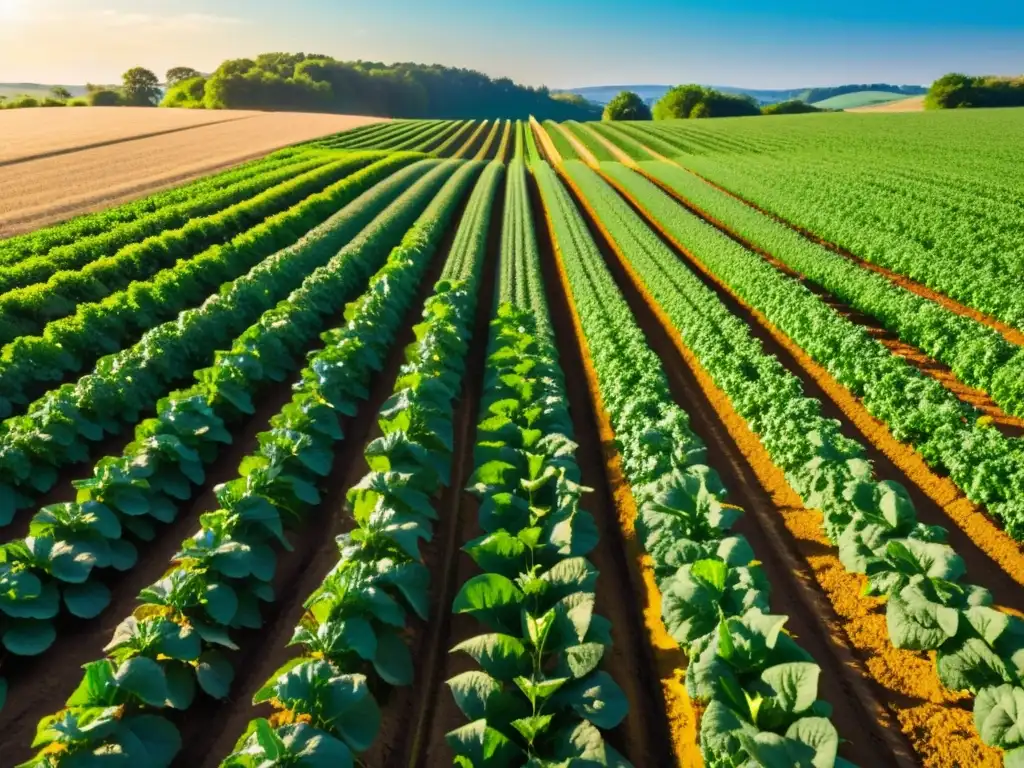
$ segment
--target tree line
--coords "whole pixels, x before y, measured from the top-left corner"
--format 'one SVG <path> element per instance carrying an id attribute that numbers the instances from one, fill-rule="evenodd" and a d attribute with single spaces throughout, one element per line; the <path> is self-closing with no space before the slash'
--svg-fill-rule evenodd
<path id="1" fill-rule="evenodd" d="M 925 98 L 925 107 L 931 109 L 967 108 L 978 107 L 1011 107 L 1024 106 L 1024 76 L 1010 77 L 988 76 L 973 76 L 957 73 L 950 73 L 936 80 L 931 86 Z"/>
<path id="2" fill-rule="evenodd" d="M 198 75 L 182 79 L 170 86 L 162 102 L 163 106 L 188 108 L 284 110 L 346 113 L 405 118 L 526 118 L 532 114 L 540 119 L 594 119 L 600 111 L 591 104 L 553 98 L 547 89 L 522 86 L 505 77 L 493 79 L 475 70 L 409 63 L 387 64 L 363 61 L 347 62 L 316 54 L 267 53 L 252 59 L 235 59 L 223 62 L 209 77 Z"/>
<path id="3" fill-rule="evenodd" d="M 690 119 L 818 112 L 828 111 L 796 99 L 762 107 L 752 96 L 740 94 L 727 94 L 715 89 L 695 84 L 686 84 L 673 87 L 651 107 L 636 92 L 622 91 L 606 105 L 602 116 L 602 120 L 651 120 Z"/>

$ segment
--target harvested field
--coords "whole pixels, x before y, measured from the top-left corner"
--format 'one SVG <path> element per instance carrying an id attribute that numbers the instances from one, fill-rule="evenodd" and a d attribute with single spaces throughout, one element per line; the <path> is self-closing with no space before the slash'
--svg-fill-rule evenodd
<path id="1" fill-rule="evenodd" d="M 851 108 L 843 111 L 849 112 L 862 113 L 885 113 L 918 112 L 924 110 L 924 96 L 918 96 L 905 99 L 862 107 Z"/>
<path id="2" fill-rule="evenodd" d="M 239 111 L 201 112 L 135 108 L 92 108 L 60 110 L 11 110 L 0 113 L 0 134 L 5 138 L 0 148 L 0 166 L 5 166 L 0 177 L 0 236 L 10 236 L 85 212 L 106 208 L 129 200 L 262 155 L 281 147 L 382 120 L 374 117 Z"/>

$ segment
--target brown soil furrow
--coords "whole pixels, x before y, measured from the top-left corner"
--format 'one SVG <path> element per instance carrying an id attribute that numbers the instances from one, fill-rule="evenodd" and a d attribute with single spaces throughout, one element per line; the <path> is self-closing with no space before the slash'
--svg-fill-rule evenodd
<path id="1" fill-rule="evenodd" d="M 468 195 L 461 202 L 410 305 L 383 367 L 371 380 L 369 399 L 361 404 L 357 416 L 343 421 L 344 438 L 336 447 L 332 474 L 320 485 L 327 490 L 293 543 L 293 551 L 280 554 L 273 587 L 278 600 L 263 609 L 263 628 L 239 634 L 236 641 L 242 650 L 231 655 L 236 672 L 231 698 L 221 702 L 203 696 L 179 721 L 184 746 L 175 764 L 217 767 L 254 717 L 270 715 L 269 705 L 252 706 L 252 696 L 295 651 L 286 646 L 305 611 L 303 603 L 339 560 L 336 537 L 354 527 L 346 505 L 346 492 L 368 472 L 363 454 L 367 444 L 381 434 L 376 422 L 381 405 L 391 396 L 399 370 L 405 359 L 405 348 L 416 340 L 412 326 L 419 321 L 425 301 L 433 292 L 468 200 Z M 370 683 L 374 694 L 385 713 L 394 692 L 388 685 Z"/>
<path id="2" fill-rule="evenodd" d="M 861 402 L 764 316 L 718 280 L 711 271 L 669 233 L 660 228 L 624 190 L 616 187 L 621 195 L 662 239 L 719 297 L 734 314 L 744 319 L 769 352 L 780 358 L 804 383 L 806 393 L 823 402 L 825 415 L 853 424 L 880 477 L 896 480 L 907 487 L 923 523 L 945 526 L 949 532 L 948 542 L 964 557 L 971 579 L 992 591 L 997 602 L 1016 611 L 1024 611 L 1024 596 L 1019 589 L 1024 583 L 1024 549 L 979 507 L 966 498 L 952 481 L 933 472 L 917 452 L 894 438 L 886 425 L 870 414 Z"/>
<path id="3" fill-rule="evenodd" d="M 809 240 L 855 263 L 859 266 L 882 275 L 898 286 L 934 302 L 955 313 L 967 317 L 985 325 L 1000 333 L 1011 343 L 1024 346 L 1024 331 L 1018 329 L 962 303 L 906 276 L 865 260 L 848 250 L 819 236 L 813 232 L 797 225 L 716 183 L 704 176 L 672 160 L 666 160 L 700 179 L 712 187 L 797 232 Z"/>
<path id="4" fill-rule="evenodd" d="M 542 274 L 566 385 L 583 485 L 595 490 L 583 503 L 591 511 L 600 530 L 600 541 L 590 558 L 601 574 L 597 589 L 597 611 L 611 621 L 614 644 L 610 658 L 606 656 L 604 666 L 624 691 L 630 706 L 629 715 L 610 740 L 635 766 L 666 766 L 680 756 L 678 727 L 686 728 L 688 738 L 696 721 L 686 701 L 681 699 L 674 663 L 679 661 L 678 647 L 675 654 L 665 646 L 665 633 L 656 634 L 660 618 L 660 597 L 637 567 L 638 545 L 631 525 L 623 528 L 618 500 L 628 489 L 620 472 L 607 473 L 608 449 L 614 453 L 614 438 L 602 430 L 604 414 L 589 395 L 593 371 L 583 337 L 578 334 L 577 319 L 564 288 L 561 263 L 547 214 L 536 216 Z M 545 210 L 535 181 L 530 175 L 531 207 L 537 214 Z M 668 714 L 690 716 L 682 723 L 669 723 Z M 671 694 L 666 697 L 662 692 L 667 683 Z M 693 753 L 682 747 L 682 757 Z M 687 746 L 695 742 L 686 737 Z"/>
<path id="5" fill-rule="evenodd" d="M 662 360 L 675 401 L 690 415 L 692 428 L 708 447 L 709 462 L 719 473 L 733 501 L 749 512 L 735 528 L 749 539 L 773 587 L 773 609 L 789 615 L 787 629 L 823 668 L 819 695 L 836 707 L 832 718 L 842 737 L 853 740 L 842 744 L 841 755 L 857 763 L 908 766 L 914 764 L 907 743 L 898 734 L 890 714 L 881 702 L 893 700 L 893 692 L 877 686 L 851 648 L 852 642 L 842 633 L 838 616 L 815 585 L 815 575 L 785 531 L 780 516 L 801 508 L 800 498 L 784 483 L 768 483 L 758 470 L 767 457 L 758 442 L 759 454 L 751 453 L 741 438 L 754 435 L 734 432 L 735 422 L 747 428 L 673 329 L 671 322 L 649 295 L 624 254 L 620 253 L 606 230 L 570 182 L 570 188 L 618 286 L 654 350 Z"/>
<path id="6" fill-rule="evenodd" d="M 894 649 L 888 639 L 882 599 L 861 597 L 864 576 L 847 573 L 839 561 L 835 547 L 823 536 L 821 512 L 802 508 L 802 503 L 743 419 L 733 411 L 730 400 L 715 385 L 651 296 L 644 301 L 652 308 L 680 354 L 695 375 L 764 488 L 772 494 L 786 529 L 787 545 L 804 564 L 832 607 L 822 619 L 837 638 L 841 634 L 870 674 L 870 687 L 877 692 L 926 767 L 937 768 L 955 765 L 1000 766 L 1000 753 L 982 744 L 973 726 L 968 695 L 949 692 L 940 685 L 930 655 Z M 844 411 L 826 393 L 826 387 L 804 369 L 799 350 L 791 348 L 757 312 L 751 310 L 714 281 L 697 263 L 696 273 L 733 313 L 745 321 L 769 353 L 777 357 L 801 382 L 805 393 L 820 400 L 825 417 L 843 419 Z M 931 501 L 899 472 L 889 459 L 868 441 L 865 448 L 879 474 L 905 483 L 920 514 Z M 621 265 L 630 278 L 619 285 L 645 291 L 643 281 L 625 260 Z M 977 574 L 969 554 L 964 552 L 969 572 Z"/>
<path id="7" fill-rule="evenodd" d="M 637 169 L 649 180 L 689 211 L 717 229 L 734 241 L 758 255 L 777 269 L 801 283 L 838 313 L 863 328 L 893 353 L 906 360 L 922 373 L 935 379 L 962 401 L 989 417 L 997 428 L 1008 437 L 1024 436 L 1024 419 L 1005 413 L 987 392 L 964 384 L 951 369 L 943 363 L 930 357 L 917 347 L 901 340 L 897 334 L 881 326 L 877 320 L 850 307 L 825 289 L 745 238 L 724 222 L 716 218 L 650 174 Z M 603 178 L 618 189 L 623 196 L 629 197 L 628 192 L 611 177 L 602 173 Z M 636 200 L 629 198 L 636 208 L 641 208 Z"/>
<path id="8" fill-rule="evenodd" d="M 577 404 L 575 410 L 588 412 L 594 424 L 587 436 L 593 444 L 601 443 L 601 458 L 608 487 L 606 505 L 613 510 L 617 529 L 609 533 L 619 545 L 623 557 L 622 570 L 627 579 L 633 599 L 639 598 L 641 634 L 645 641 L 639 644 L 645 655 L 643 670 L 649 678 L 644 681 L 648 696 L 658 703 L 658 697 L 650 692 L 651 687 L 660 690 L 659 722 L 663 717 L 668 736 L 663 742 L 679 767 L 698 768 L 703 764 L 697 733 L 699 714 L 686 692 L 684 678 L 687 661 L 684 654 L 665 628 L 661 614 L 661 594 L 655 582 L 652 562 L 638 541 L 634 524 L 637 514 L 634 498 L 623 473 L 612 427 L 604 406 L 590 353 L 578 314 L 571 298 L 572 291 L 558 246 L 554 241 L 549 214 L 545 211 L 542 240 L 545 244 L 542 263 L 550 305 L 555 308 L 554 325 L 564 362 L 571 360 L 571 367 L 566 371 L 567 380 L 577 382 L 569 404 Z M 668 765 L 664 756 L 658 765 Z M 535 198 L 538 209 L 544 205 Z M 635 692 L 630 701 L 638 698 Z"/>
<path id="9" fill-rule="evenodd" d="M 504 209 L 504 184 L 500 184 L 492 208 L 483 267 L 481 271 L 473 329 L 466 358 L 461 391 L 454 414 L 455 436 L 451 482 L 442 492 L 437 507 L 440 516 L 432 540 L 422 545 L 423 559 L 432 574 L 429 620 L 417 623 L 411 638 L 417 678 L 413 686 L 395 690 L 377 744 L 364 758 L 365 764 L 398 767 L 412 765 L 430 740 L 435 724 L 438 698 L 449 696 L 441 676 L 449 646 L 449 631 L 453 619 L 451 608 L 456 593 L 462 582 L 457 580 L 459 548 L 465 541 L 466 500 L 472 497 L 464 490 L 472 473 L 477 418 L 486 361 L 490 318 L 494 300 L 496 277 L 501 245 L 501 231 Z M 441 736 L 461 723 L 438 722 Z"/>

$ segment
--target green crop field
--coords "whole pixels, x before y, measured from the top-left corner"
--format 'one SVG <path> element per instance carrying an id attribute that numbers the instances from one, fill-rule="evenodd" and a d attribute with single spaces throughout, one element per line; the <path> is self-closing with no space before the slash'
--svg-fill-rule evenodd
<path id="1" fill-rule="evenodd" d="M 813 103 L 814 106 L 825 109 L 833 109 L 842 110 L 893 102 L 903 100 L 911 97 L 905 94 L 882 91 L 859 91 L 833 97 Z"/>
<path id="2" fill-rule="evenodd" d="M 0 734 L 0 764 L 36 768 L 370 766 L 495 768 L 1021 766 L 1024 753 L 1024 109 L 609 123 L 399 119 L 325 136 L 134 202 L 0 241 Z"/>

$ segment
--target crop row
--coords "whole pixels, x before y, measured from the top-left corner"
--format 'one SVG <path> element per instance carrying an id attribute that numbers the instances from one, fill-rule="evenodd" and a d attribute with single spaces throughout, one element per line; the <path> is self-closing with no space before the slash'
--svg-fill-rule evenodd
<path id="1" fill-rule="evenodd" d="M 896 356 L 861 327 L 834 311 L 809 289 L 684 209 L 649 181 L 623 167 L 608 166 L 608 171 L 678 243 L 682 244 L 719 279 L 830 372 L 835 379 L 862 400 L 869 412 L 887 425 L 896 439 L 914 446 L 927 462 L 945 472 L 972 502 L 986 505 L 1016 540 L 1024 539 L 1024 450 L 1019 439 L 1005 437 L 975 409 L 901 357 Z M 1020 360 L 993 377 L 993 390 L 1002 402 L 1019 403 L 1014 391 L 1021 389 Z M 986 354 L 988 342 L 970 347 L 974 355 Z"/>
<path id="2" fill-rule="evenodd" d="M 665 163 L 643 163 L 640 170 L 746 240 L 810 280 L 858 311 L 875 318 L 886 328 L 898 334 L 900 338 L 950 367 L 962 382 L 987 392 L 1008 413 L 1024 416 L 1024 350 L 1006 341 L 1001 334 L 976 321 L 958 314 L 895 285 L 891 281 L 809 241 L 788 227 L 773 220 L 679 168 Z M 609 165 L 601 169 L 617 179 L 634 179 L 631 173 L 619 167 Z"/>
<path id="3" fill-rule="evenodd" d="M 469 201 L 442 275 L 416 329 L 417 341 L 409 346 L 392 395 L 380 409 L 378 421 L 382 434 L 368 445 L 364 454 L 370 470 L 347 494 L 354 527 L 338 538 L 340 559 L 304 604 L 306 612 L 291 641 L 301 652 L 283 665 L 254 697 L 254 705 L 269 700 L 275 712 L 269 719 L 254 719 L 222 766 L 252 766 L 269 761 L 330 760 L 332 765 L 353 765 L 353 755 L 367 750 L 378 735 L 381 716 L 374 694 L 384 685 L 407 686 L 415 679 L 413 656 L 402 635 L 409 612 L 428 619 L 430 575 L 423 563 L 418 543 L 431 540 L 438 513 L 435 509 L 437 493 L 451 482 L 454 403 L 460 392 L 473 321 L 492 205 L 504 167 L 496 163 L 485 169 Z M 331 436 L 307 429 L 312 448 L 328 449 Z"/>
<path id="4" fill-rule="evenodd" d="M 550 332 L 538 327 L 535 317 L 545 309 L 539 302 L 526 306 L 500 302 L 492 326 L 471 489 L 480 500 L 479 524 L 484 534 L 463 547 L 484 573 L 464 583 L 453 603 L 454 613 L 471 615 L 491 631 L 466 639 L 452 650 L 470 656 L 480 667 L 457 675 L 448 681 L 458 706 L 470 722 L 446 735 L 460 765 L 506 766 L 587 760 L 599 765 L 629 765 L 602 737 L 601 730 L 618 726 L 628 709 L 624 693 L 610 676 L 599 668 L 611 641 L 609 622 L 594 612 L 596 571 L 585 557 L 598 543 L 595 519 L 579 507 L 582 492 L 566 398 Z M 539 266 L 535 245 L 522 255 L 509 251 L 523 240 L 506 235 L 502 252 L 501 278 L 539 286 Z M 510 166 L 507 197 L 520 197 L 519 205 L 506 208 L 505 230 L 524 231 L 517 218 L 527 214 L 524 164 L 518 159 Z M 498 293 L 505 297 L 517 292 L 504 284 Z"/>
<path id="5" fill-rule="evenodd" d="M 859 182 L 852 173 L 799 172 L 789 167 L 781 175 L 776 163 L 754 158 L 731 157 L 726 163 L 713 159 L 687 157 L 684 162 L 689 168 L 783 218 L 837 244 L 868 261 L 907 276 L 1016 327 L 1024 329 L 1024 301 L 1017 282 L 1024 246 L 1020 241 L 1002 245 L 998 252 L 989 252 L 1000 239 L 994 222 L 973 222 L 958 210 L 950 210 L 944 199 L 957 194 L 955 186 L 931 194 L 943 198 L 928 206 L 919 199 L 907 200 L 904 193 L 889 194 L 872 185 Z M 968 208 L 973 204 L 969 195 L 959 204 Z M 1001 226 L 1019 217 L 1019 212 Z"/>
<path id="6" fill-rule="evenodd" d="M 341 439 L 340 421 L 366 397 L 371 373 L 380 369 L 439 240 L 478 168 L 467 164 L 456 171 L 374 277 L 364 295 L 346 309 L 346 325 L 324 334 L 325 347 L 311 356 L 292 399 L 271 422 L 271 429 L 261 434 L 259 451 L 242 461 L 239 477 L 217 488 L 218 509 L 202 515 L 200 531 L 185 541 L 165 576 L 139 594 L 139 608 L 116 629 L 105 658 L 85 665 L 85 676 L 63 710 L 41 721 L 34 746 L 43 748 L 29 765 L 41 768 L 68 764 L 116 749 L 133 765 L 169 766 L 182 745 L 180 735 L 167 710 L 189 710 L 199 690 L 218 700 L 228 696 L 234 674 L 229 653 L 239 647 L 231 640 L 231 630 L 261 627 L 259 604 L 276 600 L 272 586 L 278 550 L 290 548 L 284 530 L 298 528 L 321 499 L 318 488 L 330 473 L 334 444 Z"/>
<path id="7" fill-rule="evenodd" d="M 158 212 L 165 208 L 189 202 L 226 188 L 278 170 L 292 164 L 305 162 L 308 158 L 305 152 L 285 150 L 221 173 L 110 209 L 82 215 L 63 223 L 0 241 L 0 265 L 9 266 L 31 257 L 45 254 L 53 248 L 74 243 L 81 239 L 98 236 Z"/>
<path id="8" fill-rule="evenodd" d="M 816 696 L 821 668 L 783 629 L 788 616 L 770 614 L 770 585 L 747 539 L 729 532 L 741 511 L 725 502 L 725 489 L 716 471 L 707 465 L 706 448 L 690 429 L 688 415 L 674 403 L 660 362 L 650 348 L 571 200 L 552 169 L 544 163 L 534 167 L 553 225 L 558 255 L 589 358 L 595 372 L 600 398 L 614 431 L 624 474 L 635 499 L 641 542 L 654 561 L 654 575 L 662 597 L 662 616 L 667 630 L 687 655 L 686 686 L 690 697 L 705 707 L 700 726 L 700 746 L 706 766 L 728 765 L 745 760 L 764 762 L 771 751 L 787 754 L 795 763 L 834 766 L 840 737 L 828 717 L 832 708 Z"/>
<path id="9" fill-rule="evenodd" d="M 195 372 L 198 384 L 159 401 L 156 416 L 141 423 L 121 456 L 100 459 L 91 479 L 77 482 L 78 500 L 46 507 L 33 518 L 28 539 L 5 544 L 6 564 L 0 567 L 5 594 L 0 610 L 4 646 L 12 653 L 34 656 L 46 650 L 56 637 L 54 622 L 64 604 L 72 615 L 92 619 L 108 605 L 110 593 L 93 571 L 99 569 L 129 570 L 137 562 L 137 544 L 156 538 L 158 524 L 169 523 L 206 480 L 205 466 L 214 461 L 231 438 L 228 429 L 253 412 L 254 395 L 269 383 L 286 379 L 299 365 L 298 351 L 306 348 L 349 298 L 354 297 L 452 171 L 451 166 L 436 168 L 374 219 L 408 181 L 387 184 L 381 195 L 368 194 L 342 211 L 353 224 L 310 232 L 308 250 L 284 252 L 272 265 L 308 267 L 302 285 L 280 303 L 267 311 L 206 369 Z M 342 234 L 351 241 L 324 265 L 314 268 L 318 251 L 333 250 Z"/>
<path id="10" fill-rule="evenodd" d="M 675 326 L 676 331 L 747 423 L 808 508 L 823 511 L 825 533 L 838 550 L 838 557 L 846 571 L 867 575 L 867 594 L 884 595 L 887 630 L 894 648 L 933 652 L 938 679 L 951 691 L 968 691 L 975 696 L 975 722 L 983 743 L 1005 750 L 1007 762 L 1024 754 L 1024 736 L 1013 725 L 1017 704 L 1024 695 L 1024 621 L 993 607 L 991 592 L 965 581 L 965 561 L 945 543 L 946 529 L 920 523 L 905 489 L 897 483 L 877 480 L 860 444 L 841 435 L 838 423 L 821 416 L 820 403 L 803 395 L 800 382 L 775 359 L 765 354 L 751 332 L 698 280 L 595 172 L 575 162 L 565 168 L 631 266 L 640 285 Z M 686 242 L 704 257 L 711 258 L 710 249 L 691 237 Z"/>

